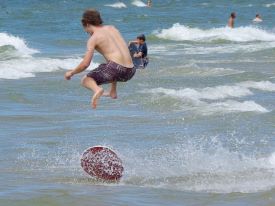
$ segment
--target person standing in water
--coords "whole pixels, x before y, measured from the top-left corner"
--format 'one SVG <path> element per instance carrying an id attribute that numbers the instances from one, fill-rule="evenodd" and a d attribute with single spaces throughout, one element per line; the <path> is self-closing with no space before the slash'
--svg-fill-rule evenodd
<path id="1" fill-rule="evenodd" d="M 261 14 L 256 14 L 256 16 L 253 20 L 254 23 L 259 23 L 263 21 L 260 15 Z"/>
<path id="2" fill-rule="evenodd" d="M 147 56 L 148 51 L 146 42 L 146 38 L 144 34 L 142 34 L 137 36 L 136 40 L 132 41 L 129 42 L 128 45 L 132 59 L 132 60 L 134 64 L 135 68 L 141 68 L 143 69 L 148 65 L 149 61 L 149 60 Z"/>
<path id="3" fill-rule="evenodd" d="M 99 52 L 106 59 L 106 63 L 101 64 L 95 69 L 91 71 L 83 77 L 81 82 L 84 87 L 93 91 L 94 93 L 91 99 L 91 105 L 95 110 L 98 101 L 101 96 L 108 96 L 114 99 L 117 98 L 117 92 L 116 88 L 117 82 L 125 82 L 131 79 L 134 75 L 136 70 L 135 70 L 127 45 L 125 41 L 118 30 L 114 26 L 108 25 L 104 25 L 99 12 L 94 9 L 89 9 L 84 12 L 81 21 L 84 29 L 90 36 L 87 42 L 87 50 L 83 59 L 78 66 L 71 70 L 67 71 L 64 76 L 66 80 L 70 80 L 74 75 L 82 72 L 88 68 L 92 60 L 95 50 Z M 110 83 L 111 83 L 110 90 L 104 94 L 103 88 L 99 85 Z"/>
<path id="4" fill-rule="evenodd" d="M 228 27 L 233 28 L 234 28 L 234 22 L 236 17 L 236 13 L 234 12 L 232 12 L 228 21 Z"/>
<path id="5" fill-rule="evenodd" d="M 147 7 L 152 7 L 152 0 L 148 0 L 147 3 Z"/>

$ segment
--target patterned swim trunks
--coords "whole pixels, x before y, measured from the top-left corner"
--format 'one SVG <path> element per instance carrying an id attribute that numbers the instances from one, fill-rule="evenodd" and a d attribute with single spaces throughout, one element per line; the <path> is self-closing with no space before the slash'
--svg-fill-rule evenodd
<path id="1" fill-rule="evenodd" d="M 107 63 L 101 64 L 95 69 L 91 71 L 87 74 L 87 77 L 90 77 L 94 79 L 98 85 L 106 84 L 108 83 L 120 81 L 121 82 L 125 82 L 131 79 L 134 75 L 136 71 L 136 69 L 134 68 L 128 68 L 118 64 L 112 61 L 108 61 Z"/>

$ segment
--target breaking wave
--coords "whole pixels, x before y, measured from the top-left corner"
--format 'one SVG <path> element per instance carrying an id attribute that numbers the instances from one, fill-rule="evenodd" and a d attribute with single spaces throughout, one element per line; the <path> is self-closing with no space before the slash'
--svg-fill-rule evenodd
<path id="1" fill-rule="evenodd" d="M 183 110 L 190 110 L 198 113 L 202 115 L 209 115 L 219 113 L 246 112 L 252 112 L 265 113 L 270 111 L 252 100 L 240 101 L 234 100 L 234 98 L 240 98 L 248 96 L 251 96 L 255 93 L 250 89 L 255 89 L 263 91 L 271 92 L 275 92 L 275 84 L 268 81 L 255 82 L 251 81 L 247 81 L 232 85 L 220 86 L 212 87 L 208 87 L 200 89 L 188 88 L 176 90 L 175 89 L 159 88 L 152 89 L 145 91 L 153 94 L 154 98 L 158 99 L 163 98 L 167 96 L 178 99 L 182 102 L 182 106 Z"/>
<path id="2" fill-rule="evenodd" d="M 111 4 L 107 4 L 104 6 L 107 6 L 115 8 L 127 8 L 127 6 L 122 2 L 116 2 L 118 3 Z"/>
<path id="3" fill-rule="evenodd" d="M 51 58 L 39 57 L 35 57 L 32 55 L 39 52 L 39 51 L 28 47 L 24 39 L 8 34 L 4 33 L 0 33 L 0 79 L 18 79 L 30 77 L 34 77 L 35 73 L 46 72 L 50 72 L 57 71 L 61 69 L 68 69 L 73 67 L 77 65 L 81 61 L 81 57 L 71 58 Z M 90 65 L 90 69 L 94 68 L 99 64 L 94 63 Z"/>
<path id="4" fill-rule="evenodd" d="M 139 7 L 146 7 L 147 5 L 143 2 L 139 0 L 134 0 L 132 3 L 132 5 Z"/>
<path id="5" fill-rule="evenodd" d="M 242 42 L 265 41 L 275 41 L 275 33 L 269 32 L 265 30 L 251 26 L 241 27 L 236 28 L 232 29 L 228 27 L 214 28 L 206 30 L 201 29 L 197 28 L 191 28 L 187 26 L 182 25 L 178 23 L 174 23 L 172 27 L 167 29 L 163 29 L 159 31 L 154 31 L 155 35 L 159 38 L 170 40 L 179 41 L 205 41 L 209 42 L 219 40 L 223 40 L 235 42 Z"/>

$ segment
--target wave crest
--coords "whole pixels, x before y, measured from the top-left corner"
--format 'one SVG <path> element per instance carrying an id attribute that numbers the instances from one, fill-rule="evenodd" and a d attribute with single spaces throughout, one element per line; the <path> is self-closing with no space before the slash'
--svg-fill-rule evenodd
<path id="1" fill-rule="evenodd" d="M 232 29 L 228 27 L 215 28 L 204 30 L 197 28 L 191 28 L 187 26 L 182 25 L 178 23 L 174 23 L 172 27 L 167 29 L 163 29 L 159 31 L 154 32 L 157 37 L 164 39 L 178 41 L 205 41 L 209 42 L 213 41 L 222 40 L 237 42 L 243 42 L 264 41 L 275 41 L 275 33 L 269 32 L 262 29 L 250 26 L 236 28 Z"/>
<path id="2" fill-rule="evenodd" d="M 139 0 L 134 0 L 132 3 L 132 5 L 139 7 L 146 7 L 147 5 L 143 2 Z"/>
<path id="3" fill-rule="evenodd" d="M 53 58 L 37 57 L 31 56 L 34 54 L 39 52 L 39 51 L 28 47 L 24 39 L 5 33 L 0 33 L 0 79 L 18 79 L 30 77 L 34 77 L 35 73 L 56 71 L 62 69 L 71 68 L 78 64 L 82 59 L 77 57 L 75 58 Z M 92 63 L 89 69 L 93 69 L 99 65 L 96 63 Z"/>
<path id="4" fill-rule="evenodd" d="M 122 2 L 117 2 L 117 3 L 104 5 L 107 6 L 115 8 L 127 8 L 127 6 Z"/>
<path id="5" fill-rule="evenodd" d="M 251 89 L 255 89 L 263 91 L 271 92 L 275 92 L 275 84 L 271 82 L 267 81 L 256 82 L 250 81 L 246 81 L 233 85 L 229 85 L 212 87 L 208 87 L 200 89 L 188 88 L 176 90 L 174 89 L 160 88 L 150 89 L 145 92 L 150 93 L 159 100 L 165 98 L 165 96 L 171 97 L 180 101 L 182 111 L 183 110 L 193 111 L 201 115 L 207 115 L 220 114 L 240 112 L 248 112 L 265 113 L 270 111 L 253 101 L 249 100 L 241 102 L 232 99 L 237 98 L 241 98 L 253 95 Z"/>
<path id="6" fill-rule="evenodd" d="M 66 69 L 71 68 L 78 64 L 81 60 L 81 58 L 67 58 L 63 59 L 43 58 L 37 58 L 29 57 L 31 58 L 16 59 L 8 60 L 1 62 L 0 63 L 0 79 L 18 79 L 31 77 L 35 77 L 36 72 L 37 73 L 44 72 L 50 72 L 57 71 L 61 69 Z M 92 63 L 89 69 L 93 69 L 97 67 L 99 65 L 96 63 Z"/>
<path id="7" fill-rule="evenodd" d="M 0 46 L 2 51 L 6 49 L 9 49 L 14 48 L 17 52 L 18 55 L 23 56 L 29 56 L 35 53 L 38 53 L 39 51 L 28 47 L 24 39 L 5 33 L 0 33 Z M 1 55 L 0 57 L 1 59 Z"/>

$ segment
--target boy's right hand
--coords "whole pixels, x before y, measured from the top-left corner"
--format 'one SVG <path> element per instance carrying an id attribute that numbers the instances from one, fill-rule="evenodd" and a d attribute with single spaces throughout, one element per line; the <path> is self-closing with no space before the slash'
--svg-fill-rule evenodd
<path id="1" fill-rule="evenodd" d="M 66 80 L 70 80 L 73 75 L 74 75 L 72 71 L 72 70 L 68 71 L 67 71 L 64 76 Z"/>

